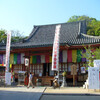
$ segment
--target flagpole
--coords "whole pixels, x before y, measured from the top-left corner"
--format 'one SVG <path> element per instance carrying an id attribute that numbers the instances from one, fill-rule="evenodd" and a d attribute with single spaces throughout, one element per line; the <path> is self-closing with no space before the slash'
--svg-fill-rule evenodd
<path id="1" fill-rule="evenodd" d="M 59 82 L 60 84 L 59 79 L 59 64 L 58 67 L 58 83 L 60 86 Z"/>

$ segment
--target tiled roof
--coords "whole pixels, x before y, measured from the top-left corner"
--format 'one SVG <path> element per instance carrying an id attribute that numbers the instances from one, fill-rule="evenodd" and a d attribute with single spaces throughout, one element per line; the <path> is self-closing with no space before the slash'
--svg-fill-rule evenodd
<path id="1" fill-rule="evenodd" d="M 72 45 L 76 45 L 89 44 L 100 43 L 100 38 L 98 37 L 99 38 L 92 36 L 90 36 L 86 35 L 86 25 L 85 21 L 78 21 L 78 22 L 62 23 L 61 22 L 60 38 L 60 45 L 65 44 Z M 14 48 L 25 48 L 40 47 L 52 46 L 53 44 L 55 32 L 55 29 L 56 25 L 60 25 L 58 24 L 54 24 L 50 25 L 42 25 L 34 26 L 34 27 L 31 33 L 27 39 L 22 42 L 14 44 L 13 43 L 11 47 Z"/>

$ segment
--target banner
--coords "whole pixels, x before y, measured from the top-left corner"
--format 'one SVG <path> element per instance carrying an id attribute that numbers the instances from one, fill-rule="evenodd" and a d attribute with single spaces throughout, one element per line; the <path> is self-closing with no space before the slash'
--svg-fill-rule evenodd
<path id="1" fill-rule="evenodd" d="M 59 45 L 60 31 L 61 25 L 57 25 L 55 30 L 55 34 L 53 46 L 52 60 L 52 70 L 58 71 L 58 67 L 59 63 L 58 65 L 59 61 Z"/>
<path id="2" fill-rule="evenodd" d="M 100 89 L 99 84 L 99 67 L 89 67 L 88 70 L 88 77 L 89 85 L 89 89 Z"/>
<path id="3" fill-rule="evenodd" d="M 29 66 L 29 59 L 27 58 L 25 58 L 25 66 Z"/>
<path id="4" fill-rule="evenodd" d="M 86 73 L 86 68 L 85 67 L 81 67 L 81 73 Z"/>
<path id="5" fill-rule="evenodd" d="M 94 60 L 94 67 L 99 67 L 99 90 L 100 88 L 100 59 L 96 60 Z"/>
<path id="6" fill-rule="evenodd" d="M 10 49 L 11 37 L 11 33 L 10 31 L 7 35 L 7 39 L 6 48 L 6 57 L 5 61 L 6 65 L 6 72 L 10 71 L 9 70 L 9 61 L 10 53 Z"/>
<path id="7" fill-rule="evenodd" d="M 99 67 L 100 70 L 100 60 L 94 60 L 94 67 Z"/>
<path id="8" fill-rule="evenodd" d="M 5 75 L 5 84 L 7 85 L 11 85 L 11 73 L 10 72 L 6 72 Z"/>

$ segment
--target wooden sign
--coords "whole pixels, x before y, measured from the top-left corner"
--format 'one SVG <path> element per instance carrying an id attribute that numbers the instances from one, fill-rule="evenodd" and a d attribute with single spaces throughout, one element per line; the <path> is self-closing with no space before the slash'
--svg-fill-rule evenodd
<path id="1" fill-rule="evenodd" d="M 71 75 L 77 75 L 77 67 L 74 63 L 71 67 Z"/>
<path id="2" fill-rule="evenodd" d="M 75 86 L 75 75 L 77 75 L 77 67 L 74 63 L 71 67 L 71 75 L 73 75 L 73 86 Z"/>

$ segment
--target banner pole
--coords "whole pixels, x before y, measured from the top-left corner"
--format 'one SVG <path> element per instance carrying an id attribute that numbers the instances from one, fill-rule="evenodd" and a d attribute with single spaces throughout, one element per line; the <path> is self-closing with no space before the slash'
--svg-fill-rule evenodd
<path id="1" fill-rule="evenodd" d="M 59 82 L 60 84 L 59 79 L 59 64 L 58 67 L 58 83 L 60 86 Z"/>

